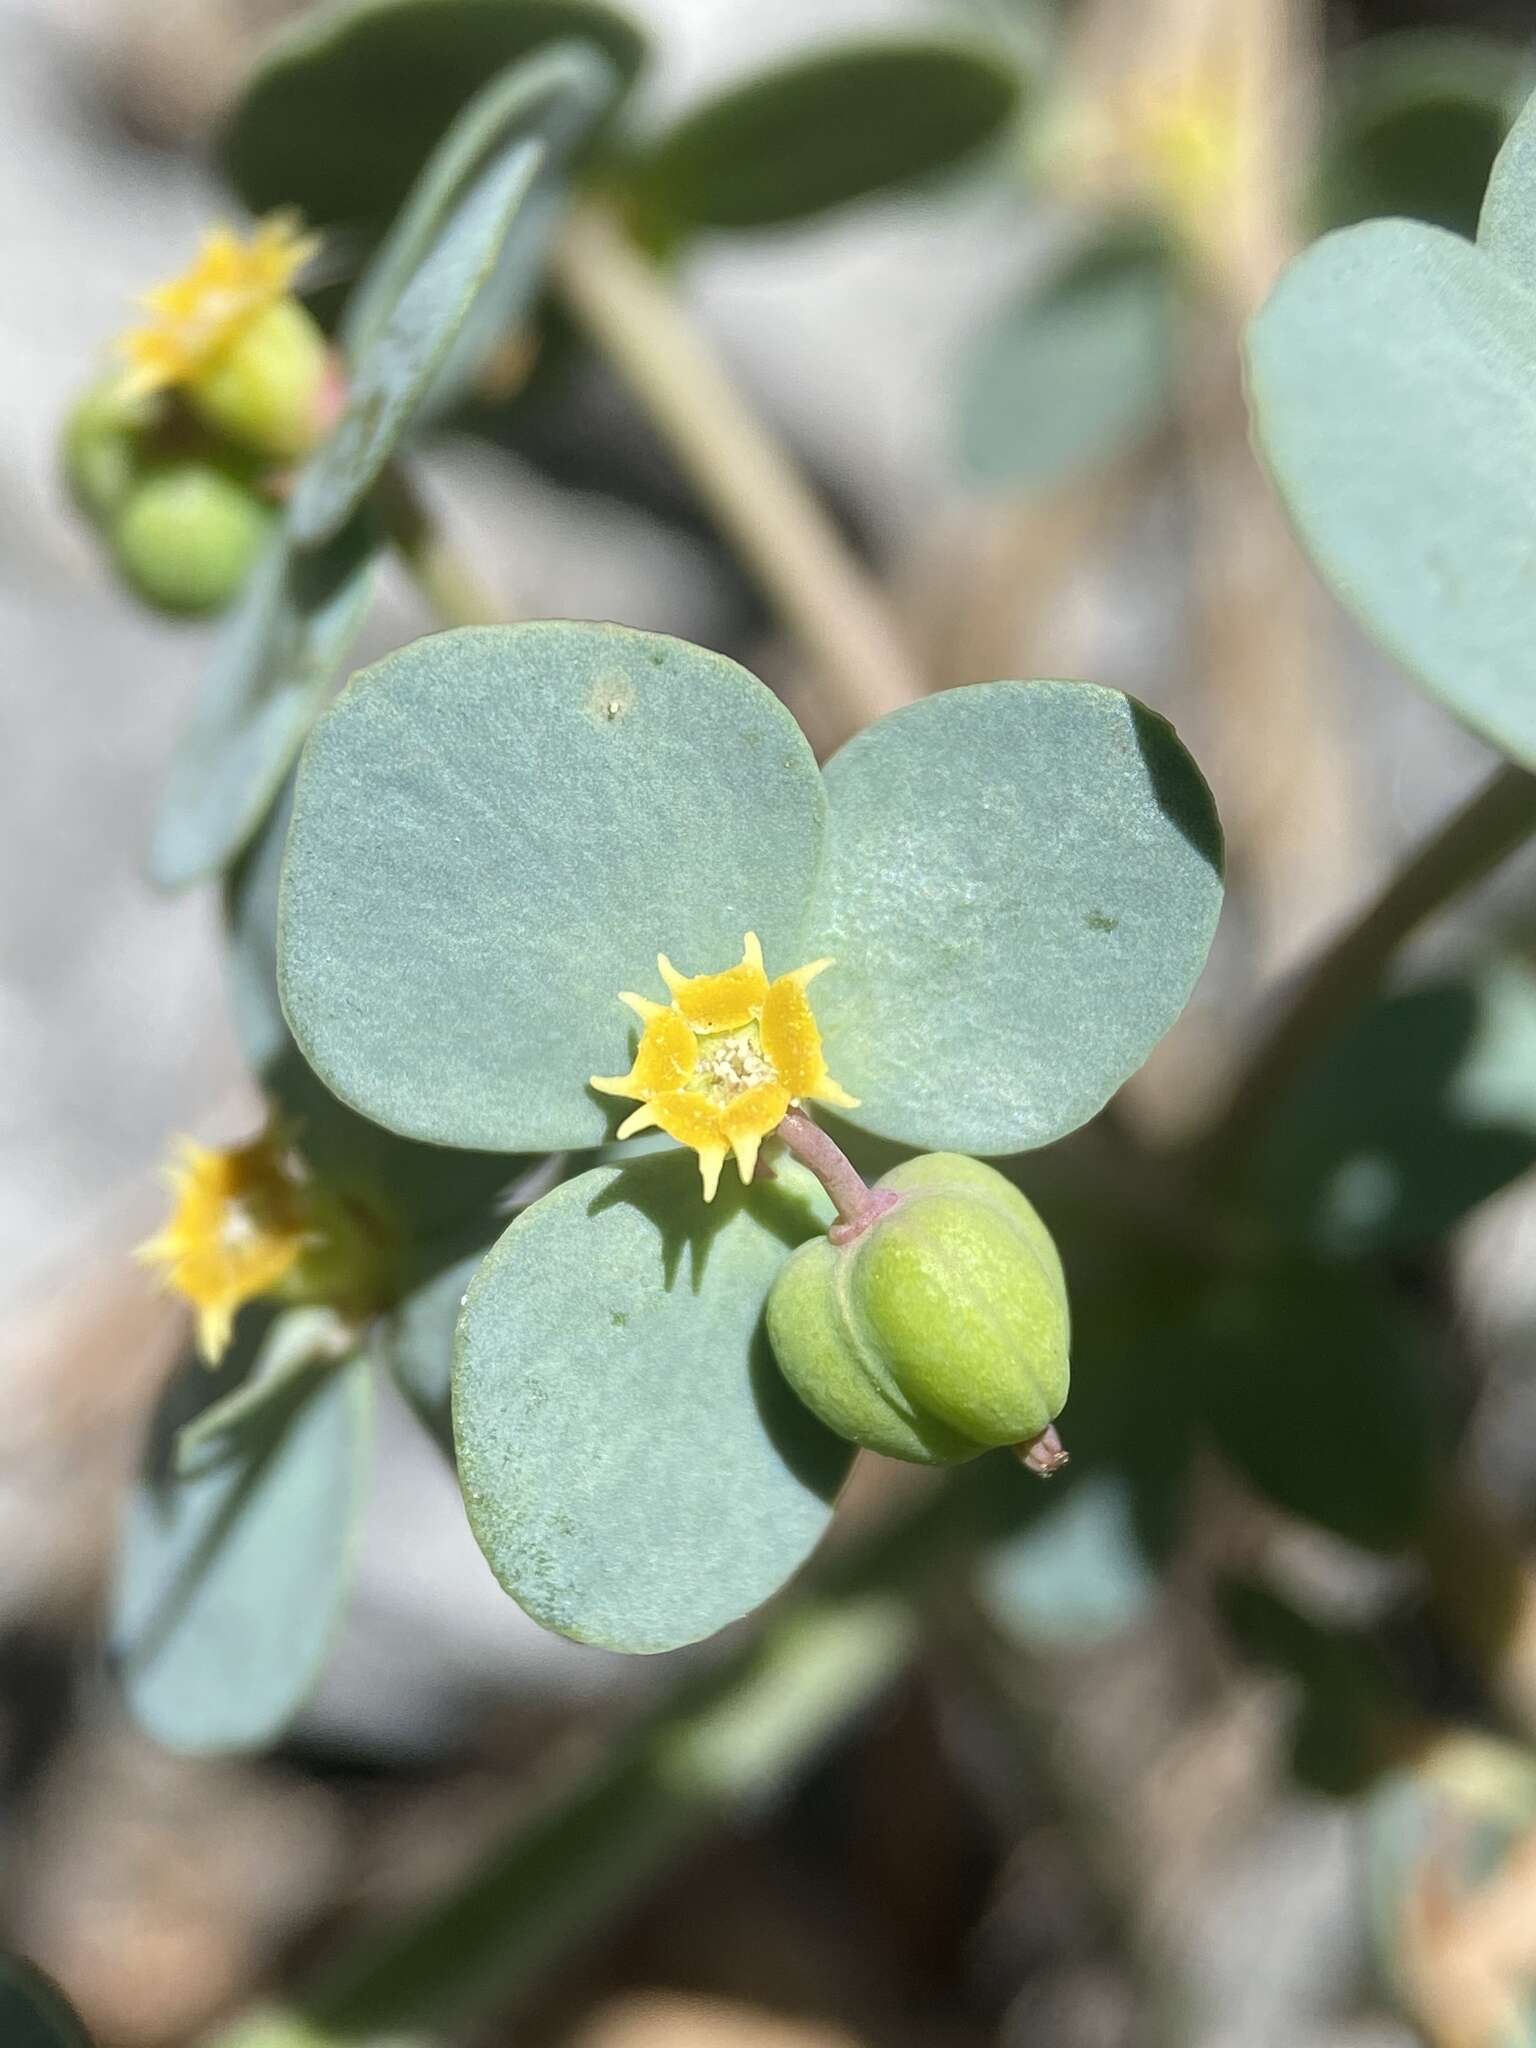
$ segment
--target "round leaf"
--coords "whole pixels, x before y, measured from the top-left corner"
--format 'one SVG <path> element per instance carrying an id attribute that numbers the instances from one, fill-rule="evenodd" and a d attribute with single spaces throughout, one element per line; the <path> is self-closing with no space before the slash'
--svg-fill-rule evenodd
<path id="1" fill-rule="evenodd" d="M 471 1284 L 458 1332 L 452 1404 L 460 1479 L 472 1528 L 501 1584 L 541 1624 L 584 1641 L 633 1652 L 660 1652 L 706 1637 L 766 1599 L 799 1567 L 821 1536 L 853 1452 L 808 1415 L 775 1369 L 762 1322 L 767 1292 L 789 1249 L 831 1216 L 809 1176 L 789 1164 L 777 1182 L 723 1191 L 706 1209 L 693 1159 L 676 1154 L 582 1174 L 537 1202 L 506 1231 Z"/>
<path id="2" fill-rule="evenodd" d="M 836 959 L 814 990 L 830 1071 L 861 1103 L 849 1120 L 881 1136 L 922 1147 L 996 1155 L 1044 1144 L 1085 1122 L 1143 1061 L 1185 1004 L 1207 954 L 1221 903 L 1221 838 L 1208 789 L 1167 723 L 1117 692 L 1081 684 L 1001 682 L 953 690 L 892 714 L 850 742 L 827 766 L 828 847 L 814 902 L 810 951 Z"/>
<path id="3" fill-rule="evenodd" d="M 1476 229 L 1489 174 L 1520 97 L 1515 87 L 1524 68 L 1508 43 L 1473 33 L 1409 31 L 1369 39 L 1334 69 L 1317 183 L 1316 206 L 1319 227 L 1338 227 L 1384 215 L 1414 218 L 1472 235 Z"/>
<path id="4" fill-rule="evenodd" d="M 545 147 L 534 138 L 512 142 L 459 202 L 384 321 L 356 361 L 343 412 L 334 429 L 300 473 L 290 505 L 290 530 L 299 547 L 317 547 L 334 535 L 358 509 L 416 417 L 481 292 L 495 272 L 508 232 L 542 165 Z"/>
<path id="5" fill-rule="evenodd" d="M 429 1270 L 467 1218 L 483 1218 L 528 1162 L 503 1154 L 444 1149 L 403 1139 L 355 1113 L 330 1093 L 304 1060 L 290 1034 L 278 1000 L 276 943 L 279 876 L 291 809 L 291 784 L 253 846 L 233 871 L 226 896 L 227 963 L 233 1019 L 241 1047 L 267 1098 L 292 1122 L 309 1165 L 336 1183 L 365 1192 L 372 1206 L 397 1220 L 407 1241 L 402 1251 L 414 1270 Z"/>
<path id="6" fill-rule="evenodd" d="M 1502 147 L 1491 172 L 1478 229 L 1478 241 L 1489 257 L 1528 290 L 1536 291 L 1536 94 L 1527 101 Z"/>
<path id="7" fill-rule="evenodd" d="M 1418 1533 L 1429 1506 L 1433 1471 L 1433 1423 L 1426 1362 L 1416 1330 L 1399 1306 L 1366 1276 L 1350 1269 L 1298 1262 L 1225 1283 L 1212 1292 L 1182 1347 L 1197 1383 L 1204 1416 L 1225 1454 L 1275 1504 L 1364 1546 L 1386 1550 L 1405 1545 Z"/>
<path id="8" fill-rule="evenodd" d="M 539 286 L 546 245 L 564 199 L 553 178 L 575 143 L 612 98 L 620 81 L 614 69 L 592 45 L 564 42 L 517 63 L 486 86 L 464 110 L 429 161 L 392 229 L 348 302 L 340 339 L 352 361 L 361 359 L 387 323 L 402 294 L 467 193 L 509 144 L 528 139 L 541 144 L 540 189 L 529 191 L 510 226 L 493 274 L 436 374 L 424 405 L 435 411 L 453 402 L 493 344 L 521 322 Z"/>
<path id="9" fill-rule="evenodd" d="M 378 540 L 370 522 L 356 521 L 316 556 L 295 556 L 284 533 L 274 540 L 220 634 L 201 694 L 174 754 L 150 852 L 150 876 L 169 890 L 209 879 L 223 870 L 256 831 L 275 798 L 367 609 Z"/>
<path id="10" fill-rule="evenodd" d="M 91 2048 L 86 2029 L 56 1986 L 28 1963 L 12 1955 L 0 1954 L 0 2040 L 9 2048 Z"/>
<path id="11" fill-rule="evenodd" d="M 1179 291 L 1167 248 L 1143 235 L 1120 233 L 1085 244 L 998 311 L 975 346 L 961 378 L 957 440 L 966 474 L 984 484 L 1039 491 L 1112 459 L 1152 433 L 1168 412 L 1174 377 Z"/>
<path id="12" fill-rule="evenodd" d="M 759 228 L 800 220 L 938 171 L 961 161 L 994 137 L 1016 111 L 1020 88 L 1017 71 L 980 46 L 942 41 L 873 41 L 796 61 L 740 84 L 682 118 L 630 172 L 641 206 L 671 226 L 732 229 Z"/>
<path id="13" fill-rule="evenodd" d="M 1536 976 L 1512 960 L 1465 979 L 1440 981 L 1392 995 L 1360 1012 L 1273 1118 L 1257 1162 L 1257 1191 L 1274 1219 L 1324 1252 L 1345 1258 L 1395 1252 L 1425 1244 L 1452 1227 L 1472 1208 L 1536 1164 Z"/>
<path id="14" fill-rule="evenodd" d="M 188 1479 L 174 1477 L 174 1441 L 179 1430 L 237 1383 L 259 1333 L 259 1319 L 247 1317 L 230 1361 L 217 1375 L 192 1364 L 172 1384 L 157 1417 L 143 1474 L 128 1503 L 115 1591 L 111 1639 L 130 1709 L 147 1732 L 169 1748 L 197 1754 L 260 1747 L 281 1734 L 314 1686 L 338 1622 L 348 1582 L 365 1475 L 370 1393 L 367 1365 L 360 1358 L 294 1384 L 247 1423 L 236 1455 Z"/>
<path id="15" fill-rule="evenodd" d="M 311 735 L 302 763 L 282 889 L 283 1004 L 302 1049 L 333 1092 L 393 1130 L 445 1144 L 538 1150 L 581 1148 L 609 1135 L 611 1105 L 587 1088 L 590 1075 L 623 1072 L 633 1035 L 618 992 L 660 990 L 654 958 L 665 950 L 684 972 L 704 972 L 739 959 L 744 931 L 757 931 L 775 973 L 800 964 L 804 908 L 820 857 L 824 800 L 814 760 L 793 718 L 761 684 L 729 660 L 682 642 L 618 627 L 551 622 L 439 634 L 416 643 L 356 678 Z"/>
<path id="16" fill-rule="evenodd" d="M 1282 497 L 1321 575 L 1362 626 L 1463 721 L 1522 763 L 1536 766 L 1536 692 L 1530 685 L 1530 650 L 1536 626 L 1536 532 L 1532 517 L 1536 448 L 1536 302 L 1479 251 L 1441 229 L 1385 220 L 1330 235 L 1293 265 L 1249 331 L 1249 394 L 1258 440 Z"/>
<path id="17" fill-rule="evenodd" d="M 226 123 L 219 145 L 221 169 L 253 213 L 294 205 L 314 224 L 367 233 L 394 215 L 427 158 L 459 112 L 490 77 L 548 43 L 574 37 L 596 44 L 626 81 L 639 69 L 645 46 L 641 33 L 626 17 L 595 0 L 360 0 L 307 12 L 269 44 Z"/>

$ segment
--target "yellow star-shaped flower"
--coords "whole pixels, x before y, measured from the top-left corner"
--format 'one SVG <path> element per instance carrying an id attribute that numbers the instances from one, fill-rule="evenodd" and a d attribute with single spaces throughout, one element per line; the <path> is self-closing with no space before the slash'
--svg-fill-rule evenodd
<path id="1" fill-rule="evenodd" d="M 261 222 L 247 240 L 225 226 L 205 234 L 196 259 L 184 274 L 145 293 L 142 302 L 151 317 L 124 333 L 118 346 L 128 365 L 124 383 L 128 395 L 141 396 L 187 384 L 235 344 L 259 317 L 285 298 L 319 246 L 317 238 L 301 234 L 295 215 L 276 214 Z"/>
<path id="2" fill-rule="evenodd" d="M 314 1240 L 303 1178 L 281 1134 L 271 1130 L 247 1146 L 215 1151 L 184 1138 L 166 1176 L 176 1197 L 173 1213 L 163 1229 L 135 1251 L 140 1262 L 162 1268 L 162 1283 L 196 1310 L 198 1350 L 209 1364 L 217 1364 L 228 1343 L 237 1311 L 248 1302 L 279 1289 Z"/>
<path id="3" fill-rule="evenodd" d="M 644 1026 L 630 1073 L 619 1077 L 592 1077 L 590 1085 L 602 1093 L 636 1100 L 641 1104 L 618 1129 L 620 1139 L 654 1126 L 698 1153 L 706 1201 L 714 1198 L 727 1152 L 733 1153 L 743 1183 L 753 1178 L 761 1143 L 798 1099 L 851 1108 L 858 1104 L 830 1077 L 806 987 L 832 961 L 820 959 L 769 982 L 757 936 L 748 932 L 741 964 L 714 974 L 685 977 L 661 954 L 657 968 L 673 999 L 668 1006 L 627 991 L 618 998 L 639 1016 Z"/>

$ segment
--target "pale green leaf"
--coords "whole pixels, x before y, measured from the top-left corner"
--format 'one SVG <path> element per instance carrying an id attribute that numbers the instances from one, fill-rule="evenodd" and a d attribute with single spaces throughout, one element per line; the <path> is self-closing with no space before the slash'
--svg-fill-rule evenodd
<path id="1" fill-rule="evenodd" d="M 335 1094 L 396 1131 L 440 1143 L 526 1150 L 581 1148 L 609 1135 L 614 1106 L 588 1089 L 589 1076 L 627 1070 L 635 1021 L 616 999 L 622 989 L 663 994 L 654 961 L 665 950 L 685 973 L 706 972 L 739 960 L 744 932 L 757 931 L 775 973 L 799 964 L 804 907 L 819 859 L 825 802 L 812 755 L 792 717 L 760 683 L 725 658 L 662 636 L 610 626 L 550 622 L 435 634 L 357 676 L 313 733 L 302 763 L 282 887 L 283 1004 L 303 1051 Z"/>
<path id="2" fill-rule="evenodd" d="M 814 903 L 810 951 L 836 959 L 813 989 L 831 1073 L 860 1103 L 848 1119 L 878 1135 L 925 1148 L 998 1155 L 1047 1143 L 1090 1118 L 1143 1061 L 1183 1008 L 1205 960 L 1221 904 L 1221 836 L 1208 790 L 1168 724 L 1117 692 L 1086 684 L 1002 682 L 952 690 L 890 715 L 851 741 L 827 766 L 828 848 Z"/>
<path id="3" fill-rule="evenodd" d="M 278 533 L 221 630 L 202 689 L 173 757 L 150 852 L 150 874 L 161 887 L 174 889 L 212 878 L 228 865 L 262 823 L 363 619 L 371 592 L 378 537 L 370 521 L 357 520 L 317 555 L 295 555 L 285 530 Z"/>
<path id="4" fill-rule="evenodd" d="M 315 1684 L 337 1625 L 347 1587 L 366 1471 L 370 1397 L 369 1368 L 360 1357 L 291 1385 L 288 1397 L 268 1403 L 242 1434 L 239 1453 L 188 1479 L 173 1474 L 176 1433 L 239 1381 L 260 1330 L 259 1318 L 245 1317 L 232 1356 L 220 1374 L 190 1363 L 167 1392 L 155 1425 L 143 1473 L 127 1504 L 113 1605 L 111 1643 L 129 1706 L 141 1726 L 165 1746 L 196 1754 L 256 1748 L 278 1738 Z"/>
<path id="5" fill-rule="evenodd" d="M 1294 263 L 1248 333 L 1249 392 L 1258 445 L 1320 575 L 1364 628 L 1466 724 L 1525 765 L 1536 765 L 1536 692 L 1531 685 L 1531 644 L 1536 631 L 1536 300 L 1472 245 L 1440 229 L 1384 220 L 1330 235 Z"/>
<path id="6" fill-rule="evenodd" d="M 582 1640 L 636 1653 L 667 1650 L 706 1637 L 763 1601 L 797 1570 L 824 1531 L 853 1451 L 815 1422 L 776 1372 L 762 1323 L 767 1291 L 789 1249 L 831 1216 L 810 1177 L 788 1162 L 778 1180 L 745 1190 L 727 1183 L 709 1208 L 701 1201 L 695 1160 L 676 1154 L 583 1174 L 544 1197 L 511 1225 L 471 1283 L 456 1345 L 453 1402 L 460 1479 L 472 1527 L 502 1585 L 543 1625 Z"/>

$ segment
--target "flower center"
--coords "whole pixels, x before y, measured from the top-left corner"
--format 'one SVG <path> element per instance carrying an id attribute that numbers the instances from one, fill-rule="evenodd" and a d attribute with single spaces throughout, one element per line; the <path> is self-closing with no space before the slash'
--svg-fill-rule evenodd
<path id="1" fill-rule="evenodd" d="M 686 1085 L 688 1089 L 723 1107 L 755 1087 L 777 1080 L 776 1070 L 762 1052 L 758 1025 L 754 1022 L 738 1030 L 703 1037 L 699 1042 L 697 1067 Z"/>

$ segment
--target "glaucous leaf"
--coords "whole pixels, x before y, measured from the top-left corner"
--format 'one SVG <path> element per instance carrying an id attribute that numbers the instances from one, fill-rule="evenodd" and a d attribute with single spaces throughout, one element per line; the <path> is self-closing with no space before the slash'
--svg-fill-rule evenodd
<path id="1" fill-rule="evenodd" d="M 379 1334 L 379 1348 L 392 1375 L 414 1412 L 447 1451 L 452 1455 L 451 1386 L 455 1330 L 468 1288 L 489 1247 L 483 1237 L 411 1291 L 391 1313 Z"/>
<path id="2" fill-rule="evenodd" d="M 39 1971 L 17 1956 L 0 1953 L 0 2040 L 8 2048 L 92 2048 L 84 2026 L 57 1987 Z"/>
<path id="3" fill-rule="evenodd" d="M 1491 172 L 1478 227 L 1478 242 L 1491 259 L 1527 290 L 1536 291 L 1536 94 L 1528 99 L 1505 140 Z"/>
<path id="4" fill-rule="evenodd" d="M 701 1202 L 694 1159 L 676 1154 L 582 1174 L 547 1195 L 511 1224 L 471 1284 L 459 1328 L 452 1392 L 459 1475 L 471 1525 L 500 1583 L 541 1624 L 577 1639 L 629 1652 L 660 1652 L 706 1637 L 762 1602 L 791 1576 L 820 1539 L 853 1453 L 802 1408 L 775 1368 L 762 1323 L 767 1292 L 789 1249 L 832 1215 L 814 1181 L 788 1161 L 775 1182 L 723 1188 L 712 1206 Z"/>
<path id="5" fill-rule="evenodd" d="M 486 85 L 462 112 L 429 160 L 402 211 L 347 304 L 339 335 L 350 360 L 359 361 L 382 331 L 405 289 L 469 190 L 508 146 L 522 139 L 540 143 L 539 179 L 549 190 L 530 189 L 509 228 L 492 279 L 481 294 L 434 379 L 425 407 L 436 410 L 454 401 L 490 346 L 518 326 L 538 288 L 545 247 L 563 199 L 553 182 L 567 156 L 619 89 L 619 74 L 594 46 L 582 43 L 560 43 L 514 65 Z"/>
<path id="6" fill-rule="evenodd" d="M 461 198 L 384 320 L 355 361 L 343 410 L 333 430 L 299 474 L 289 509 L 290 532 L 299 547 L 316 548 L 332 537 L 356 513 L 419 412 L 481 293 L 495 274 L 508 233 L 541 168 L 545 145 L 531 137 L 511 141 Z"/>
<path id="7" fill-rule="evenodd" d="M 1160 1585 L 1138 1537 L 1134 1504 L 1126 1480 L 1103 1470 L 1071 1484 L 1030 1526 L 986 1552 L 977 1570 L 977 1595 L 995 1624 L 1017 1642 L 1036 1648 L 1087 1647 L 1136 1626 L 1156 1607 Z"/>
<path id="8" fill-rule="evenodd" d="M 1180 300 L 1177 276 L 1166 245 L 1145 234 L 1122 230 L 1100 236 L 1073 250 L 992 315 L 963 367 L 958 394 L 957 442 L 965 474 L 983 485 L 1041 491 L 1109 461 L 1148 437 L 1167 415 L 1173 391 Z"/>
<path id="9" fill-rule="evenodd" d="M 1451 1228 L 1473 1207 L 1536 1165 L 1536 974 L 1512 960 L 1492 964 L 1476 975 L 1433 982 L 1393 994 L 1359 1012 L 1272 1120 L 1256 1162 L 1257 1191 L 1272 1219 L 1324 1252 L 1344 1258 L 1394 1252 L 1425 1244 Z"/>
<path id="10" fill-rule="evenodd" d="M 403 1139 L 354 1112 L 334 1097 L 302 1058 L 282 1014 L 277 991 L 277 922 L 280 869 L 292 804 L 291 782 L 256 841 L 231 873 L 226 893 L 226 964 L 233 1021 L 242 1051 L 268 1099 L 291 1120 L 310 1165 L 338 1185 L 365 1192 L 372 1206 L 397 1220 L 406 1241 L 402 1249 L 412 1271 L 431 1270 L 435 1257 L 451 1255 L 454 1234 L 468 1219 L 485 1217 L 499 1207 L 499 1196 L 527 1169 L 528 1161 L 504 1154 L 444 1148 Z"/>
<path id="11" fill-rule="evenodd" d="M 299 1306 L 276 1314 L 266 1330 L 251 1368 L 236 1386 L 202 1410 L 176 1433 L 173 1468 L 182 1478 L 211 1468 L 239 1451 L 244 1433 L 272 1402 L 289 1403 L 299 1379 L 341 1359 L 354 1347 L 349 1326 L 330 1309 Z"/>
<path id="12" fill-rule="evenodd" d="M 1205 1420 L 1223 1451 L 1259 1490 L 1284 1509 L 1369 1548 L 1393 1550 L 1414 1538 L 1428 1509 L 1432 1478 L 1434 1422 L 1426 1364 L 1416 1326 L 1367 1272 L 1297 1260 L 1223 1283 L 1212 1291 L 1186 1337 L 1185 1353 Z"/>
<path id="13" fill-rule="evenodd" d="M 836 959 L 814 990 L 830 1071 L 860 1103 L 848 1120 L 881 1136 L 927 1149 L 998 1155 L 1045 1144 L 1088 1120 L 1145 1058 L 1182 1009 L 1206 958 L 1222 898 L 1222 840 L 1208 789 L 1167 722 L 1117 692 L 1085 684 L 1009 681 L 954 689 L 889 715 L 851 741 L 827 764 L 828 844 L 813 903 L 807 952 Z"/>
<path id="14" fill-rule="evenodd" d="M 365 1477 L 371 1390 L 366 1362 L 360 1357 L 292 1383 L 287 1398 L 268 1402 L 242 1433 L 238 1453 L 186 1479 L 174 1475 L 174 1446 L 179 1431 L 241 1381 L 261 1332 L 261 1319 L 245 1317 L 230 1360 L 217 1374 L 190 1362 L 171 1384 L 153 1426 L 145 1467 L 127 1505 L 113 1601 L 111 1644 L 129 1706 L 144 1730 L 169 1748 L 197 1754 L 256 1748 L 275 1739 L 299 1709 L 317 1678 L 344 1604 Z"/>
<path id="15" fill-rule="evenodd" d="M 1529 75 L 1519 53 L 1506 42 L 1471 32 L 1410 31 L 1367 39 L 1333 67 L 1313 205 L 1320 231 L 1387 215 L 1420 219 L 1473 237 L 1492 165 L 1522 97 L 1521 80 Z"/>
<path id="16" fill-rule="evenodd" d="M 597 0 L 354 0 L 303 13 L 272 40 L 255 66 L 219 137 L 219 167 L 253 213 L 294 206 L 313 224 L 371 238 L 399 207 L 433 149 L 475 93 L 505 67 L 553 42 L 576 37 L 597 46 L 626 81 L 634 77 L 644 56 L 644 37 L 627 17 Z"/>
<path id="17" fill-rule="evenodd" d="M 1530 681 L 1530 647 L 1536 624 L 1536 545 L 1531 480 L 1536 468 L 1536 300 L 1478 249 L 1439 228 L 1380 220 L 1326 237 L 1293 264 L 1248 332 L 1248 383 L 1256 436 L 1279 492 L 1323 579 L 1366 630 L 1464 722 L 1524 765 L 1536 765 L 1536 693 Z"/>
<path id="18" fill-rule="evenodd" d="M 357 519 L 318 554 L 296 554 L 284 530 L 275 537 L 218 636 L 200 695 L 175 750 L 150 852 L 150 876 L 160 887 L 176 889 L 209 879 L 223 871 L 260 827 L 359 628 L 371 593 L 378 538 L 371 520 Z"/>
<path id="19" fill-rule="evenodd" d="M 629 183 L 643 212 L 674 228 L 751 229 L 797 221 L 912 181 L 960 162 L 996 136 L 1017 110 L 1021 77 L 1001 56 L 981 45 L 943 40 L 873 41 L 809 55 L 736 85 L 687 114 L 629 168 Z"/>
<path id="20" fill-rule="evenodd" d="M 612 1105 L 587 1088 L 590 1075 L 624 1072 L 634 1038 L 619 991 L 663 993 L 654 962 L 662 950 L 687 974 L 735 963 L 746 931 L 757 931 L 773 973 L 799 964 L 804 908 L 820 857 L 825 801 L 813 757 L 791 715 L 756 679 L 723 657 L 667 637 L 611 626 L 548 622 L 434 634 L 357 676 L 311 736 L 302 763 L 282 887 L 283 1006 L 302 1049 L 334 1093 L 397 1132 L 445 1144 L 542 1150 L 582 1148 L 610 1135 Z"/>

